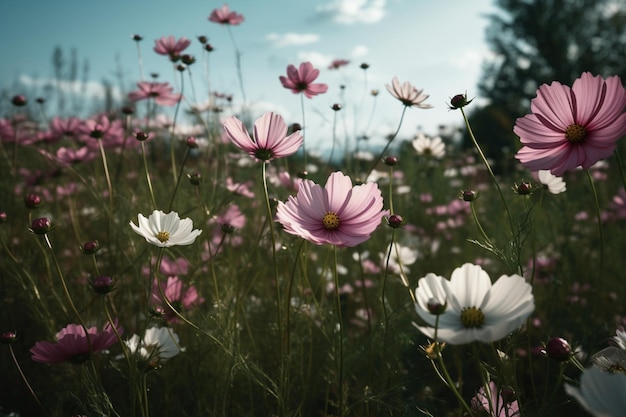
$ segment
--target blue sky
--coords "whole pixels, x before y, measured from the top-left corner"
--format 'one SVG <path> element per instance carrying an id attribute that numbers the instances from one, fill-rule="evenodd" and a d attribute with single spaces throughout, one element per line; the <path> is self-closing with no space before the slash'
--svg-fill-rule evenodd
<path id="1" fill-rule="evenodd" d="M 333 116 L 330 107 L 335 103 L 343 104 L 348 126 L 357 130 L 365 123 L 370 125 L 369 135 L 382 138 L 397 127 L 403 106 L 384 89 L 394 76 L 424 90 L 434 108 L 428 110 L 410 109 L 405 117 L 402 133 L 410 136 L 419 126 L 427 133 L 435 134 L 440 124 L 460 124 L 460 115 L 447 109 L 446 104 L 450 96 L 466 91 L 474 97 L 482 60 L 489 59 L 485 38 L 486 14 L 494 11 L 491 0 L 306 0 L 233 0 L 226 2 L 231 9 L 245 16 L 242 25 L 230 27 L 232 36 L 241 54 L 242 72 L 248 107 L 255 118 L 269 109 L 281 113 L 288 122 L 300 121 L 301 117 L 300 97 L 281 87 L 278 77 L 285 74 L 286 65 L 309 61 L 322 71 L 317 81 L 329 84 L 329 92 L 304 102 L 309 137 L 319 130 L 320 141 L 325 141 Z M 197 102 L 206 101 L 206 79 L 215 91 L 234 94 L 236 103 L 240 103 L 241 95 L 235 65 L 235 49 L 228 28 L 208 21 L 209 13 L 224 2 L 153 0 L 111 0 L 104 2 L 69 0 L 5 0 L 0 3 L 0 34 L 5 41 L 1 43 L 0 88 L 8 89 L 10 95 L 21 93 L 22 85 L 41 85 L 53 78 L 52 53 L 56 46 L 61 46 L 67 58 L 72 48 L 76 49 L 80 65 L 87 60 L 89 64 L 89 79 L 95 83 L 107 79 L 126 94 L 139 79 L 137 49 L 131 35 L 140 33 L 145 39 L 140 43 L 144 73 L 160 73 L 159 80 L 176 84 L 175 73 L 168 59 L 153 52 L 154 40 L 163 36 L 187 37 L 193 42 L 185 52 L 195 55 L 199 62 L 192 67 Z M 216 49 L 209 56 L 207 77 L 201 62 L 202 51 L 197 35 L 205 35 Z M 350 60 L 350 64 L 339 71 L 327 70 L 330 60 L 339 58 Z M 375 104 L 368 92 L 373 89 L 381 90 Z M 122 71 L 124 86 L 117 83 L 115 72 Z M 89 94 L 99 95 L 96 84 L 89 87 Z M 366 72 L 359 68 L 363 61 L 371 66 Z M 345 85 L 343 97 L 340 85 Z"/>

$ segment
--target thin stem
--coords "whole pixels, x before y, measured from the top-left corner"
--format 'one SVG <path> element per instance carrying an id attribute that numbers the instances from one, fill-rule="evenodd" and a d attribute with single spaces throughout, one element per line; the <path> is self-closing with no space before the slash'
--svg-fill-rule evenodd
<path id="1" fill-rule="evenodd" d="M 518 252 L 521 250 L 518 239 L 518 234 L 516 230 L 508 204 L 500 186 L 494 173 L 486 157 L 476 139 L 468 119 L 462 107 L 460 109 L 463 119 L 473 144 L 487 170 L 500 196 L 506 212 L 512 236 L 515 241 L 517 252 L 518 273 L 522 274 L 521 260 Z"/>
<path id="2" fill-rule="evenodd" d="M 109 172 L 108 167 L 106 155 L 101 140 L 97 139 L 98 146 L 100 151 L 101 157 L 103 164 L 105 176 L 108 188 L 109 194 L 109 211 L 112 215 L 113 211 L 113 189 Z"/>
<path id="3" fill-rule="evenodd" d="M 157 206 L 156 202 L 149 172 L 146 154 L 144 142 L 143 141 L 139 142 L 141 143 L 142 157 L 144 166 L 144 170 L 152 202 L 153 207 L 156 211 L 157 207 Z"/>
<path id="4" fill-rule="evenodd" d="M 307 164 L 307 156 L 305 135 L 307 130 L 305 119 L 304 99 L 304 95 L 302 93 L 300 94 L 301 106 L 302 122 L 301 131 L 303 139 L 302 143 L 303 159 L 304 163 L 303 172 L 306 172 Z"/>
<path id="5" fill-rule="evenodd" d="M 387 143 L 376 159 L 375 159 L 373 164 L 363 179 L 366 180 L 386 153 L 389 147 L 398 134 L 402 125 L 405 114 L 408 107 L 404 105 L 401 115 L 400 120 L 396 129 L 392 136 L 389 138 Z"/>
<path id="6" fill-rule="evenodd" d="M 600 243 L 600 264 L 598 270 L 598 276 L 600 284 L 603 278 L 604 258 L 604 237 L 602 223 L 602 215 L 597 192 L 592 176 L 588 168 L 586 171 L 587 176 L 594 199 L 598 228 Z"/>
<path id="7" fill-rule="evenodd" d="M 28 389 L 31 394 L 41 409 L 48 415 L 49 415 L 48 411 L 43 405 L 29 383 L 18 362 L 11 344 L 9 344 L 9 350 L 13 361 L 21 377 Z"/>
<path id="8" fill-rule="evenodd" d="M 337 255 L 337 249 L 336 245 L 332 245 L 333 255 L 334 259 L 333 266 L 334 288 L 336 305 L 339 335 L 338 346 L 338 382 L 338 411 L 340 417 L 344 415 L 343 381 L 343 341 L 344 337 L 343 328 L 343 324 L 341 308 L 341 299 L 339 289 L 339 283 L 337 267 L 338 262 Z"/>
<path id="9" fill-rule="evenodd" d="M 187 161 L 190 154 L 190 148 L 188 148 L 186 153 L 185 154 L 184 159 L 181 165 L 175 187 L 168 208 L 168 212 L 172 210 L 173 203 L 178 189 L 180 184 L 184 167 Z"/>

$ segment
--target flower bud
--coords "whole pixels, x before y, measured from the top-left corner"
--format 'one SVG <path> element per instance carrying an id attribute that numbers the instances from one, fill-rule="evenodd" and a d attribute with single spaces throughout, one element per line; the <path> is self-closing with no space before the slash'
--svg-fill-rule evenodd
<path id="1" fill-rule="evenodd" d="M 360 66 L 361 69 L 366 70 L 371 66 L 367 63 L 362 63 Z"/>
<path id="2" fill-rule="evenodd" d="M 186 70 L 186 66 L 181 64 L 178 64 L 176 67 L 176 69 L 180 72 L 184 72 Z"/>
<path id="3" fill-rule="evenodd" d="M 300 170 L 297 174 L 298 177 L 302 179 L 306 179 L 308 175 L 308 172 L 305 170 L 301 171 Z"/>
<path id="4" fill-rule="evenodd" d="M 104 295 L 110 293 L 114 288 L 114 282 L 112 278 L 107 276 L 100 276 L 92 279 L 90 285 L 94 292 Z"/>
<path id="5" fill-rule="evenodd" d="M 234 226 L 228 223 L 225 223 L 220 225 L 221 231 L 225 234 L 232 234 L 235 230 Z"/>
<path id="6" fill-rule="evenodd" d="M 84 243 L 80 248 L 83 253 L 87 255 L 95 254 L 100 248 L 99 242 L 96 240 L 92 241 L 89 241 Z"/>
<path id="7" fill-rule="evenodd" d="M 433 298 L 432 298 L 428 300 L 427 305 L 428 310 L 431 314 L 435 315 L 439 315 L 444 313 L 446 309 L 446 303 L 442 304 L 437 300 Z"/>
<path id="8" fill-rule="evenodd" d="M 211 52 L 215 49 L 214 48 L 211 44 L 207 43 L 208 44 L 205 44 L 204 48 L 207 52 Z"/>
<path id="9" fill-rule="evenodd" d="M 393 166 L 397 165 L 398 161 L 398 158 L 394 156 L 387 156 L 389 157 L 385 157 L 383 161 L 385 165 L 389 166 Z"/>
<path id="10" fill-rule="evenodd" d="M 6 222 L 7 217 L 7 213 L 3 211 L 1 212 L 0 213 L 0 224 L 2 224 Z"/>
<path id="11" fill-rule="evenodd" d="M 470 202 L 474 201 L 478 198 L 479 192 L 474 190 L 463 190 L 460 197 L 463 201 Z"/>
<path id="12" fill-rule="evenodd" d="M 41 202 L 42 202 L 40 196 L 36 194 L 29 194 L 25 196 L 24 200 L 25 206 L 29 209 L 34 209 L 40 206 Z"/>
<path id="13" fill-rule="evenodd" d="M 12 97 L 11 102 L 14 106 L 19 107 L 25 106 L 27 104 L 27 100 L 25 96 L 21 95 L 16 95 Z"/>
<path id="14" fill-rule="evenodd" d="M 124 106 L 123 108 L 122 106 L 121 112 L 126 115 L 130 115 L 134 114 L 135 110 L 132 106 Z"/>
<path id="15" fill-rule="evenodd" d="M 208 37 L 207 36 L 199 35 L 201 36 L 197 36 L 197 40 L 198 39 L 200 43 L 205 44 L 207 43 L 208 39 Z"/>
<path id="16" fill-rule="evenodd" d="M 450 99 L 450 104 L 449 108 L 452 110 L 461 108 L 466 106 L 471 103 L 473 99 L 468 100 L 466 94 L 458 94 L 456 95 Z"/>
<path id="17" fill-rule="evenodd" d="M 393 228 L 399 228 L 404 224 L 404 220 L 402 216 L 394 214 L 394 215 L 389 216 L 387 220 L 388 225 Z"/>
<path id="18" fill-rule="evenodd" d="M 187 138 L 186 138 L 185 142 L 187 147 L 190 149 L 197 149 L 199 146 L 196 138 L 192 136 L 191 136 Z"/>
<path id="19" fill-rule="evenodd" d="M 133 40 L 137 42 L 141 41 L 143 38 L 142 36 L 138 34 L 134 34 L 132 37 Z"/>
<path id="20" fill-rule="evenodd" d="M 331 106 L 332 110 L 337 111 L 341 110 L 342 106 L 340 104 L 336 103 Z"/>
<path id="21" fill-rule="evenodd" d="M 563 362 L 569 360 L 572 353 L 571 348 L 569 344 L 565 339 L 557 337 L 549 340 L 545 348 L 547 356 L 554 360 Z"/>
<path id="22" fill-rule="evenodd" d="M 513 388 L 506 386 L 501 388 L 500 393 L 501 396 L 505 403 L 509 404 L 516 400 L 516 394 Z"/>
<path id="23" fill-rule="evenodd" d="M 96 139 L 100 139 L 104 136 L 104 132 L 101 128 L 97 127 L 89 133 L 89 136 L 92 138 Z"/>
<path id="24" fill-rule="evenodd" d="M 37 97 L 36 100 L 37 103 L 40 104 L 44 104 L 46 100 L 44 99 L 46 98 L 41 97 Z"/>
<path id="25" fill-rule="evenodd" d="M 143 142 L 149 138 L 149 133 L 147 133 L 142 131 L 138 131 L 133 133 L 133 137 L 139 141 Z"/>
<path id="26" fill-rule="evenodd" d="M 181 56 L 181 59 L 184 64 L 188 66 L 193 64 L 194 62 L 195 64 L 195 58 L 193 55 L 185 54 Z"/>
<path id="27" fill-rule="evenodd" d="M 17 336 L 15 332 L 9 331 L 7 331 L 0 334 L 0 343 L 5 344 L 9 344 L 13 343 L 17 340 Z"/>
<path id="28" fill-rule="evenodd" d="M 32 221 L 31 225 L 30 230 L 32 233 L 40 235 L 44 235 L 48 233 L 50 231 L 51 227 L 51 222 L 49 218 L 44 217 L 42 218 L 38 218 Z"/>
<path id="29" fill-rule="evenodd" d="M 532 184 L 528 183 L 523 180 L 522 180 L 520 184 L 515 184 L 514 189 L 513 187 L 514 192 L 520 195 L 528 195 L 532 193 L 533 189 Z"/>
<path id="30" fill-rule="evenodd" d="M 201 174 L 197 172 L 192 172 L 194 173 L 188 173 L 187 176 L 189 181 L 192 185 L 196 186 L 200 185 L 201 181 Z"/>

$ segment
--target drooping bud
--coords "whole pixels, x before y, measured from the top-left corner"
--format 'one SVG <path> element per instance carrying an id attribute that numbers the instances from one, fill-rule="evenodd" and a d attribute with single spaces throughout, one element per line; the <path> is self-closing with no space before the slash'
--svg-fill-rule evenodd
<path id="1" fill-rule="evenodd" d="M 386 156 L 383 161 L 385 165 L 389 166 L 393 166 L 397 165 L 398 161 L 398 158 L 394 156 Z"/>

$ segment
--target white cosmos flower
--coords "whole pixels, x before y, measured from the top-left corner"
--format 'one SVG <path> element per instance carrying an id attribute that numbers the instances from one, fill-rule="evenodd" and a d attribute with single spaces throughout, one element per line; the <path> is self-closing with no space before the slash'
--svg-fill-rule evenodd
<path id="1" fill-rule="evenodd" d="M 573 397 L 591 414 L 595 417 L 621 417 L 626 416 L 626 397 L 624 394 L 626 391 L 626 375 L 621 373 L 609 373 L 595 367 L 590 367 L 583 371 L 580 378 L 580 389 L 568 384 L 564 385 L 565 390 L 569 395 Z"/>
<path id="2" fill-rule="evenodd" d="M 562 193 L 566 191 L 566 185 L 562 178 L 554 175 L 548 170 L 539 170 L 537 173 L 539 181 L 548 188 L 548 191 L 553 194 L 558 194 Z"/>
<path id="3" fill-rule="evenodd" d="M 162 327 L 151 327 L 146 330 L 142 340 L 136 333 L 130 339 L 125 342 L 129 349 L 133 353 L 137 353 L 145 360 L 156 363 L 165 361 L 177 355 L 184 350 L 179 343 L 179 337 L 170 328 Z"/>
<path id="4" fill-rule="evenodd" d="M 438 325 L 437 334 L 438 340 L 454 345 L 464 344 L 476 341 L 488 343 L 502 339 L 521 325 L 534 309 L 534 300 L 531 286 L 520 275 L 502 276 L 492 285 L 489 275 L 479 266 L 467 263 L 454 270 L 450 280 L 431 273 L 420 279 L 415 293 L 417 302 L 415 306 L 418 315 L 427 323 L 429 327 L 416 326 L 419 330 L 430 338 L 434 338 L 436 324 Z M 438 304 L 445 307 L 444 311 L 438 316 L 430 312 L 429 305 Z"/>
<path id="5" fill-rule="evenodd" d="M 412 146 L 416 151 L 418 155 L 422 155 L 429 156 L 436 158 L 442 158 L 445 154 L 445 145 L 440 137 L 430 138 L 420 132 L 412 142 Z"/>
<path id="6" fill-rule="evenodd" d="M 201 230 L 196 229 L 192 231 L 193 225 L 192 219 L 186 218 L 181 220 L 177 212 L 171 212 L 166 214 L 159 210 L 154 210 L 148 219 L 141 214 L 138 215 L 138 226 L 131 221 L 129 222 L 134 231 L 145 238 L 147 242 L 159 247 L 169 247 L 177 245 L 189 245 L 193 243 L 197 236 L 201 234 Z"/>

